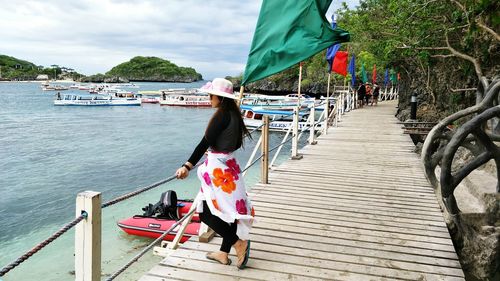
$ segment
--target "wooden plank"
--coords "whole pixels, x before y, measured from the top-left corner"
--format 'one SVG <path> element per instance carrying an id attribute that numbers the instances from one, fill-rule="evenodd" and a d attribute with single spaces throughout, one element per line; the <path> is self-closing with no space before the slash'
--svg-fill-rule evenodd
<path id="1" fill-rule="evenodd" d="M 255 244 L 252 248 L 251 256 L 252 260 L 259 259 L 274 261 L 283 261 L 288 264 L 307 265 L 313 268 L 326 268 L 330 269 L 377 276 L 399 278 L 413 280 L 418 280 L 417 276 L 421 275 L 422 273 L 427 275 L 426 277 L 431 279 L 442 278 L 441 274 L 455 274 L 459 277 L 463 277 L 462 271 L 453 270 L 449 271 L 441 270 L 437 267 L 432 265 L 420 265 L 404 261 L 402 262 L 347 255 L 296 248 L 292 246 L 283 246 L 259 242 L 254 239 Z M 189 250 L 206 252 L 217 250 L 221 241 L 220 237 L 209 244 L 187 244 L 185 249 Z M 184 256 L 183 252 L 175 255 Z"/>
<path id="2" fill-rule="evenodd" d="M 394 232 L 402 232 L 397 228 L 407 229 L 409 233 L 415 234 L 414 230 L 430 236 L 444 237 L 449 238 L 448 229 L 444 227 L 428 226 L 421 224 L 405 224 L 400 222 L 373 220 L 366 220 L 341 216 L 318 217 L 314 216 L 305 216 L 299 212 L 292 213 L 288 212 L 282 212 L 282 210 L 273 208 L 258 208 L 258 217 L 260 222 L 262 218 L 279 219 L 281 224 L 292 224 L 296 222 L 302 222 L 314 224 L 318 226 L 307 226 L 311 229 L 318 227 L 323 228 L 327 226 L 337 227 L 334 225 L 351 223 L 353 224 L 348 226 L 356 227 L 358 225 L 367 225 L 369 229 L 376 228 L 376 226 L 393 227 L 398 231 Z M 385 228 L 386 231 L 390 229 Z"/>
<path id="3" fill-rule="evenodd" d="M 295 210 L 302 213 L 308 213 L 312 214 L 323 213 L 330 214 L 336 211 L 345 212 L 349 212 L 355 215 L 361 216 L 366 215 L 366 216 L 373 215 L 378 217 L 382 217 L 388 219 L 392 218 L 399 219 L 418 219 L 429 224 L 434 225 L 445 225 L 444 221 L 443 219 L 426 216 L 414 215 L 402 213 L 397 213 L 374 210 L 375 211 L 365 210 L 355 207 L 351 207 L 353 208 L 336 205 L 336 208 L 327 209 L 326 211 L 322 208 L 317 208 L 317 204 L 311 204 L 307 205 L 303 204 L 290 202 L 290 204 L 284 205 L 276 205 L 283 201 L 278 198 L 262 197 L 258 199 L 260 200 L 254 202 L 254 205 L 265 206 L 273 208 L 291 211 Z"/>
<path id="4" fill-rule="evenodd" d="M 314 205 L 316 208 L 325 210 L 334 210 L 342 207 L 354 209 L 354 211 L 360 210 L 360 212 L 364 211 L 368 212 L 392 214 L 395 216 L 406 215 L 411 217 L 412 215 L 431 220 L 443 221 L 443 219 L 439 212 L 435 211 L 434 212 L 430 211 L 421 210 L 414 208 L 406 208 L 402 206 L 388 204 L 369 202 L 363 202 L 361 203 L 354 200 L 350 200 L 335 199 L 334 204 L 330 205 L 317 205 L 317 201 L 310 201 L 302 200 L 299 198 L 291 196 L 284 196 L 287 194 L 278 195 L 268 194 L 259 192 L 253 193 L 255 198 L 263 202 L 270 202 L 274 199 L 282 202 L 286 199 L 288 204 L 299 206 L 309 203 L 309 205 Z M 272 203 L 280 203 L 275 201 Z"/>
<path id="5" fill-rule="evenodd" d="M 423 207 L 423 209 L 435 209 L 439 210 L 439 206 L 436 201 L 436 199 L 422 196 L 405 196 L 394 193 L 386 194 L 378 194 L 375 192 L 360 192 L 353 190 L 347 190 L 343 187 L 335 188 L 329 188 L 324 186 L 314 185 L 314 187 L 306 189 L 302 187 L 289 185 L 272 185 L 265 187 L 256 185 L 252 190 L 254 192 L 274 194 L 278 193 L 295 194 L 299 194 L 303 198 L 310 198 L 314 199 L 323 198 L 339 198 L 352 199 L 353 195 L 356 195 L 355 201 L 357 199 L 361 205 L 365 201 L 371 201 L 391 203 L 396 203 L 405 206 Z M 331 187 L 336 187 L 332 185 Z"/>
<path id="6" fill-rule="evenodd" d="M 319 278 L 308 277 L 303 275 L 298 272 L 296 274 L 282 273 L 283 265 L 274 263 L 270 266 L 265 266 L 267 262 L 255 261 L 247 267 L 253 270 L 239 270 L 234 266 L 227 266 L 208 260 L 201 260 L 182 258 L 172 256 L 167 259 L 165 259 L 159 264 L 169 267 L 174 267 L 177 269 L 191 269 L 190 276 L 186 276 L 187 280 L 219 280 L 219 278 L 224 277 L 223 280 L 240 280 L 241 278 L 253 280 L 295 280 L 316 281 L 323 280 Z M 191 274 L 195 272 L 202 273 L 199 277 L 193 278 Z M 211 279 L 212 274 L 217 274 L 215 279 Z M 261 268 L 266 268 L 266 270 L 262 270 Z"/>
<path id="7" fill-rule="evenodd" d="M 335 239 L 333 234 L 330 234 L 326 232 L 319 233 L 315 231 L 313 235 L 305 230 L 295 232 L 291 232 L 289 227 L 278 225 L 274 226 L 270 225 L 267 227 L 258 227 L 256 226 L 252 233 L 262 235 L 268 238 L 272 237 L 280 239 L 291 239 L 304 242 L 313 241 L 318 244 L 321 244 L 319 248 L 315 247 L 319 250 L 328 248 L 330 250 L 342 253 L 348 253 L 362 255 L 369 254 L 365 251 L 377 252 L 377 255 L 381 254 L 385 255 L 377 257 L 397 257 L 398 260 L 407 260 L 422 263 L 432 264 L 435 262 L 440 265 L 447 266 L 459 266 L 458 262 L 450 262 L 449 260 L 441 259 L 434 257 L 429 257 L 392 252 L 370 248 L 357 248 L 353 246 L 349 246 L 342 244 L 343 241 L 339 239 Z M 358 239 L 359 236 L 353 235 L 353 240 Z M 362 243 L 353 242 L 351 243 L 360 244 Z"/>
<path id="8" fill-rule="evenodd" d="M 384 216 L 369 214 L 361 214 L 337 210 L 331 210 L 327 213 L 317 212 L 291 212 L 289 210 L 278 208 L 274 208 L 274 206 L 266 206 L 254 201 L 254 206 L 258 206 L 258 210 L 259 216 L 266 216 L 281 217 L 292 220 L 304 220 L 321 224 L 327 221 L 331 223 L 331 221 L 346 222 L 350 222 L 350 221 L 367 224 L 372 224 L 398 226 L 413 229 L 429 230 L 441 232 L 448 232 L 448 230 L 444 224 L 445 223 L 433 222 L 411 219 L 396 218 L 389 216 Z M 316 211 L 314 208 L 310 210 Z"/>
<path id="9" fill-rule="evenodd" d="M 318 278 L 325 280 L 351 280 L 355 279 L 362 280 L 384 280 L 389 277 L 407 280 L 442 280 L 443 276 L 435 274 L 423 273 L 411 271 L 403 271 L 395 269 L 375 267 L 376 266 L 359 265 L 355 264 L 322 259 L 313 257 L 308 257 L 270 252 L 262 248 L 267 245 L 259 244 L 259 246 L 252 250 L 249 265 L 253 268 L 272 271 L 277 270 L 283 273 Z M 190 259 L 203 260 L 206 252 L 216 250 L 218 245 L 205 245 L 204 249 L 199 248 L 191 250 L 186 250 L 176 253 L 176 257 Z"/>
<path id="10" fill-rule="evenodd" d="M 293 191 L 308 192 L 308 194 L 317 194 L 324 191 L 327 192 L 331 191 L 351 194 L 355 193 L 356 194 L 376 195 L 377 197 L 385 192 L 389 188 L 369 187 L 365 187 L 357 185 L 350 187 L 334 183 L 332 184 L 314 184 L 314 190 L 306 189 L 302 186 L 276 182 L 268 184 L 257 184 L 253 186 L 251 190 L 262 189 L 274 189 L 281 190 L 285 185 L 288 191 Z M 392 189 L 388 195 L 386 193 L 384 196 L 394 197 L 403 199 L 410 198 L 415 198 L 436 204 L 437 204 L 436 199 L 434 194 L 426 193 L 420 193 L 414 190 L 402 190 Z"/>
<path id="11" fill-rule="evenodd" d="M 404 234 L 419 235 L 426 235 L 434 237 L 439 237 L 449 239 L 449 234 L 443 227 L 442 231 L 435 231 L 416 229 L 410 229 L 404 228 L 397 226 L 392 226 L 381 224 L 366 223 L 362 223 L 351 220 L 339 219 L 333 217 L 328 221 L 322 221 L 323 228 L 337 227 L 348 227 L 361 230 L 364 229 L 377 232 L 378 231 L 398 233 Z M 290 214 L 293 216 L 274 216 L 275 219 L 279 220 L 292 219 L 297 218 L 302 216 L 300 212 Z M 308 227 L 312 227 L 308 222 L 304 222 Z"/>

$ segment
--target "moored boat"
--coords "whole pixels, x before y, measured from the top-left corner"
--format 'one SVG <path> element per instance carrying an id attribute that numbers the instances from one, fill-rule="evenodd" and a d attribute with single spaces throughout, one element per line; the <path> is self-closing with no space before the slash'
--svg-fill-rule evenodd
<path id="1" fill-rule="evenodd" d="M 160 98 L 158 97 L 151 97 L 145 96 L 147 97 L 142 97 L 141 100 L 142 103 L 148 103 L 155 104 L 160 102 Z"/>
<path id="2" fill-rule="evenodd" d="M 210 99 L 208 94 L 202 93 L 178 94 L 170 94 L 162 93 L 160 100 L 160 105 L 176 106 L 193 107 L 211 107 Z"/>
<path id="3" fill-rule="evenodd" d="M 256 128 L 262 125 L 262 119 L 264 115 L 268 115 L 270 120 L 269 129 L 273 131 L 286 131 L 292 126 L 293 112 L 293 108 L 291 107 L 276 108 L 254 107 L 242 106 L 242 115 L 245 125 L 249 128 Z M 299 119 L 298 126 L 299 130 L 302 130 L 309 126 L 309 122 L 306 121 L 309 115 L 309 111 L 301 110 L 299 113 Z"/>
<path id="4" fill-rule="evenodd" d="M 163 233 L 165 231 L 171 227 L 177 221 L 168 219 L 155 218 L 140 216 L 135 216 L 122 220 L 120 220 L 117 224 L 123 231 L 130 235 L 134 235 L 143 237 L 156 238 L 160 237 Z M 185 232 L 183 236 L 180 241 L 182 243 L 186 241 L 193 236 L 198 236 L 199 231 L 201 223 L 193 220 L 187 227 Z M 180 226 L 177 226 L 174 230 L 165 236 L 164 240 L 171 241 L 174 239 Z"/>
<path id="5" fill-rule="evenodd" d="M 169 191 L 162 193 L 159 203 L 151 204 L 141 209 L 144 211 L 144 215 L 137 215 L 126 219 L 120 220 L 117 224 L 122 230 L 128 234 L 133 235 L 152 238 L 158 238 L 167 230 L 188 213 L 193 203 L 193 200 L 181 200 L 177 201 L 177 197 L 174 191 Z M 198 235 L 201 223 L 197 214 L 195 214 L 186 229 L 180 242 L 186 242 L 190 237 Z M 164 237 L 164 240 L 172 241 L 177 233 L 180 226 L 176 226 L 169 234 Z"/>
<path id="6" fill-rule="evenodd" d="M 59 85 L 54 85 L 46 84 L 42 84 L 41 88 L 42 88 L 43 91 L 62 91 L 67 90 L 70 88 L 65 86 Z"/>
<path id="7" fill-rule="evenodd" d="M 119 97 L 114 97 L 110 95 L 75 95 L 69 94 L 61 95 L 59 93 L 55 95 L 54 105 L 59 106 L 141 106 L 141 101 L 140 97 L 127 97 L 123 98 Z"/>

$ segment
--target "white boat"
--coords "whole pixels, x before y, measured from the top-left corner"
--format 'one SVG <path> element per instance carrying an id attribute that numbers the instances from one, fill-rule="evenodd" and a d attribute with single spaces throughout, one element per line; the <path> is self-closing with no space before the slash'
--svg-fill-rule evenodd
<path id="1" fill-rule="evenodd" d="M 262 119 L 264 115 L 268 115 L 270 123 L 268 128 L 272 131 L 286 131 L 292 126 L 293 112 L 293 107 L 286 107 L 279 109 L 274 108 L 256 107 L 250 108 L 246 107 L 242 107 L 242 115 L 245 125 L 250 129 L 256 128 L 262 125 Z M 306 122 L 309 112 L 307 111 L 299 111 L 299 130 L 302 130 L 309 126 L 309 122 Z"/>
<path id="2" fill-rule="evenodd" d="M 141 97 L 127 97 L 123 98 L 119 97 L 114 97 L 111 95 L 103 96 L 105 95 L 84 95 L 86 96 L 68 94 L 63 95 L 57 94 L 55 96 L 54 105 L 61 106 L 141 106 Z"/>
<path id="3" fill-rule="evenodd" d="M 43 91 L 62 91 L 67 90 L 70 88 L 60 85 L 54 85 L 46 84 L 42 84 L 42 86 L 41 86 Z"/>
<path id="4" fill-rule="evenodd" d="M 145 96 L 141 98 L 141 102 L 144 103 L 150 103 L 155 104 L 160 102 L 160 98 L 158 97 L 149 96 Z"/>
<path id="5" fill-rule="evenodd" d="M 161 96 L 159 101 L 160 105 L 176 106 L 193 107 L 211 107 L 211 104 L 209 95 L 204 93 L 196 93 L 198 92 L 190 93 L 175 94 L 163 92 Z"/>

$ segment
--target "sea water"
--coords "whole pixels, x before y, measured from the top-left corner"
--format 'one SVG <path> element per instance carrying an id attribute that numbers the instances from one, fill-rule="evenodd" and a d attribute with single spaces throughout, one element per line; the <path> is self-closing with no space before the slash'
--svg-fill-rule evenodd
<path id="1" fill-rule="evenodd" d="M 39 83 L 0 83 L 0 269 L 10 263 L 58 230 L 75 217 L 75 201 L 77 193 L 88 190 L 101 192 L 103 202 L 169 177 L 187 160 L 202 136 L 213 109 L 172 107 L 149 104 L 126 107 L 66 107 L 53 105 L 54 92 L 41 90 Z M 151 239 L 127 235 L 117 227 L 116 221 L 141 213 L 141 208 L 148 204 L 157 202 L 161 193 L 170 189 L 175 190 L 180 198 L 193 198 L 199 189 L 199 183 L 193 171 L 188 179 L 173 181 L 128 200 L 103 209 L 102 218 L 102 274 L 103 280 L 117 270 L 150 243 Z M 74 230 L 72 229 L 1 278 L 5 281 L 24 280 L 74 280 Z M 149 252 L 120 276 L 119 280 L 136 280 L 162 259 Z M 141 88 L 132 90 L 154 90 L 170 88 L 199 88 L 203 82 L 185 84 L 165 83 L 137 83 Z M 245 165 L 259 137 L 256 133 L 253 139 L 245 141 L 245 149 L 239 150 L 236 154 L 241 166 Z M 244 179 L 249 188 L 259 180 L 260 167 L 256 164 Z M 272 133 L 270 142 L 272 147 L 281 142 L 284 134 Z M 290 143 L 287 143 L 279 158 L 281 162 L 289 157 Z M 81 91 L 69 90 L 60 93 L 85 94 Z"/>

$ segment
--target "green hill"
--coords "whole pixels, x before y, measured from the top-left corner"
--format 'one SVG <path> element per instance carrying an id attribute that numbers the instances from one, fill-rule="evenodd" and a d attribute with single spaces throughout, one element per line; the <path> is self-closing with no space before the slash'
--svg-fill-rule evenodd
<path id="1" fill-rule="evenodd" d="M 0 78 L 8 80 L 31 80 L 35 78 L 39 73 L 38 67 L 33 63 L 23 60 L 18 59 L 14 57 L 4 55 L 0 55 Z"/>
<path id="2" fill-rule="evenodd" d="M 195 69 L 188 67 L 180 67 L 169 61 L 156 57 L 146 57 L 138 56 L 133 58 L 129 61 L 116 66 L 106 73 L 106 76 L 111 77 L 120 77 L 132 81 L 143 81 L 166 82 L 192 82 L 202 80 L 202 75 L 196 72 Z"/>
<path id="3" fill-rule="evenodd" d="M 23 60 L 13 57 L 5 55 L 0 55 L 0 80 L 11 80 L 15 81 L 30 80 L 35 80 L 37 76 L 43 74 L 47 75 L 50 79 L 54 79 L 56 74 L 58 79 L 74 79 L 80 77 L 81 75 L 72 69 L 55 65 L 49 67 L 39 66 L 31 62 Z"/>

